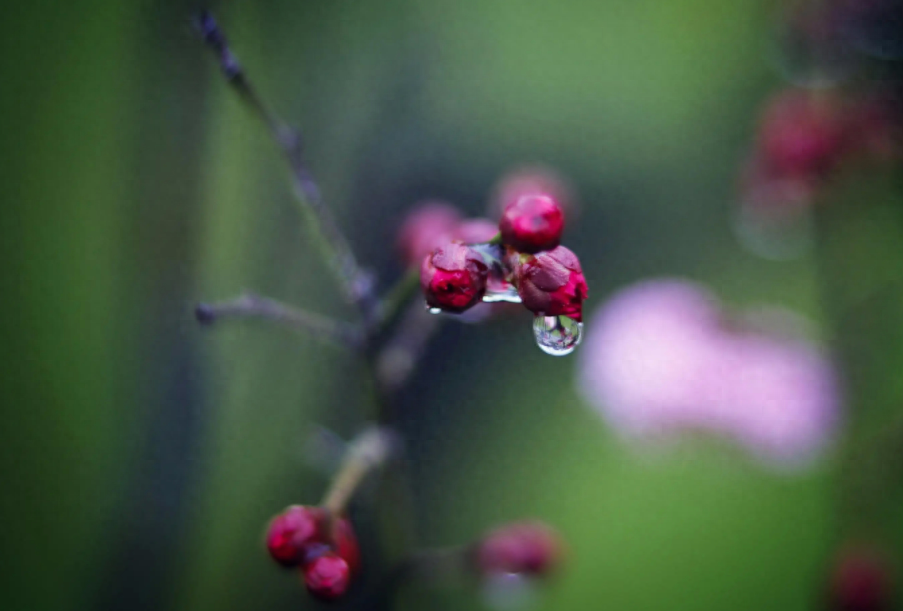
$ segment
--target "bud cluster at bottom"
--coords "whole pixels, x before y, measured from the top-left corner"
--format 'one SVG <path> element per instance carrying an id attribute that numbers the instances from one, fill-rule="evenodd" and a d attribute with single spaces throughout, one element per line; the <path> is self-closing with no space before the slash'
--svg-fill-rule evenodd
<path id="1" fill-rule="evenodd" d="M 271 520 L 266 535 L 266 544 L 271 557 L 282 566 L 290 568 L 301 567 L 301 577 L 310 593 L 319 598 L 328 600 L 338 598 L 347 591 L 351 578 L 360 568 L 360 554 L 358 544 L 350 522 L 346 517 L 332 519 L 323 508 L 297 505 L 292 505 Z"/>

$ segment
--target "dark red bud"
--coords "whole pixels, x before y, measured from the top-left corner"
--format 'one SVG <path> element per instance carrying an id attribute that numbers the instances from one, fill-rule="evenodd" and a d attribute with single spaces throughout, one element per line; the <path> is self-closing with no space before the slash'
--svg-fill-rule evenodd
<path id="1" fill-rule="evenodd" d="M 525 521 L 504 526 L 492 531 L 483 537 L 476 549 L 475 559 L 478 571 L 483 574 L 510 573 L 540 576 L 548 574 L 559 562 L 563 554 L 563 546 L 559 536 L 549 525 L 536 521 Z"/>
<path id="2" fill-rule="evenodd" d="M 582 323 L 582 305 L 588 294 L 588 288 L 577 256 L 565 247 L 559 246 L 553 250 L 538 253 L 523 260 L 517 260 L 515 267 L 515 283 L 524 306 L 536 314 L 548 316 L 566 316 Z"/>
<path id="3" fill-rule="evenodd" d="M 560 242 L 564 226 L 564 217 L 562 209 L 554 199 L 546 195 L 530 194 L 523 196 L 507 205 L 501 218 L 499 225 L 503 242 L 521 252 L 534 253 L 555 248 Z"/>
<path id="4" fill-rule="evenodd" d="M 421 287 L 429 306 L 452 312 L 463 312 L 480 301 L 485 292 L 488 273 L 488 268 L 479 254 L 471 248 L 461 243 L 448 243 L 438 248 L 423 260 L 421 271 Z"/>
<path id="5" fill-rule="evenodd" d="M 287 567 L 296 566 L 303 561 L 306 551 L 306 547 L 320 538 L 320 525 L 325 513 L 319 508 L 296 505 L 289 507 L 270 521 L 266 536 L 266 543 L 269 553 L 275 561 Z"/>
<path id="6" fill-rule="evenodd" d="M 343 595 L 347 590 L 349 585 L 351 572 L 348 562 L 335 552 L 326 552 L 306 564 L 302 570 L 302 576 L 306 587 L 311 594 L 323 600 L 333 600 Z"/>

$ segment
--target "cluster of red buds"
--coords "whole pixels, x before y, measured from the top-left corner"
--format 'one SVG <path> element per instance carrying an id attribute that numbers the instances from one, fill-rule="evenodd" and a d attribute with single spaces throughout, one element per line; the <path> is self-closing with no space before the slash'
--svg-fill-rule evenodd
<path id="1" fill-rule="evenodd" d="M 324 508 L 294 505 L 287 508 L 271 520 L 266 535 L 266 546 L 274 561 L 287 568 L 300 568 L 303 581 L 309 592 L 318 598 L 330 600 L 340 597 L 347 591 L 351 578 L 360 568 L 360 552 L 354 531 L 347 517 L 332 517 Z"/>
<path id="2" fill-rule="evenodd" d="M 572 251 L 560 244 L 566 215 L 559 197 L 566 191 L 550 179 L 530 181 L 519 175 L 518 181 L 502 191 L 502 212 L 498 224 L 484 218 L 463 221 L 455 209 L 447 204 L 429 202 L 415 209 L 403 225 L 399 235 L 400 250 L 409 265 L 420 264 L 420 283 L 427 305 L 434 313 L 445 312 L 460 314 L 483 302 L 507 301 L 521 304 L 535 315 L 534 333 L 540 347 L 550 354 L 568 354 L 579 344 L 583 317 L 583 304 L 588 294 L 587 284 L 578 258 Z"/>

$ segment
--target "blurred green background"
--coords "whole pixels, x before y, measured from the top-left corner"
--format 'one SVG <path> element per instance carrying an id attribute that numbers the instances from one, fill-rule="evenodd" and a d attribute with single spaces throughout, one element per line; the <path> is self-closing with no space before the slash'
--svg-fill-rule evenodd
<path id="1" fill-rule="evenodd" d="M 351 317 L 325 266 L 308 245 L 278 155 L 264 132 L 220 80 L 214 63 L 190 31 L 193 2 L 98 0 L 70 2 L 5 3 L 0 23 L 3 298 L 2 550 L 5 559 L 0 604 L 4 610 L 123 609 L 217 610 L 314 608 L 294 579 L 273 568 L 261 548 L 262 525 L 285 504 L 317 500 L 327 482 L 304 458 L 305 439 L 320 424 L 348 437 L 369 417 L 359 365 L 344 351 L 269 326 L 236 324 L 198 330 L 190 313 L 197 300 L 226 299 L 247 288 L 321 312 Z M 770 4 L 752 0 L 372 1 L 270 0 L 212 4 L 233 46 L 265 97 L 306 135 L 310 164 L 361 258 L 388 284 L 403 273 L 393 251 L 394 233 L 406 210 L 424 196 L 448 197 L 472 215 L 483 214 L 490 189 L 502 172 L 526 162 L 548 163 L 575 182 L 584 211 L 565 239 L 583 260 L 593 309 L 621 285 L 651 275 L 682 275 L 709 283 L 731 303 L 778 302 L 820 319 L 814 262 L 809 257 L 779 264 L 758 259 L 741 249 L 730 228 L 735 182 L 762 98 L 781 83 L 769 63 Z M 793 476 L 766 471 L 723 444 L 698 440 L 651 460 L 622 445 L 575 392 L 575 357 L 553 359 L 534 348 L 527 313 L 484 325 L 445 325 L 401 399 L 417 519 L 411 527 L 422 544 L 456 544 L 500 522 L 534 515 L 555 524 L 570 542 L 569 565 L 539 599 L 537 609 L 794 610 L 816 608 L 826 562 L 837 540 L 833 460 Z M 461 587 L 408 588 L 395 600 L 401 609 L 485 609 L 477 593 Z M 370 488 L 355 507 L 368 562 L 378 562 L 379 530 L 394 509 Z"/>

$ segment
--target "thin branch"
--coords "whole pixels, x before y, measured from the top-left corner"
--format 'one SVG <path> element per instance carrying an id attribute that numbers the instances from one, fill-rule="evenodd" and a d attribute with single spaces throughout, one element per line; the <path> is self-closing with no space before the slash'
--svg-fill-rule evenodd
<path id="1" fill-rule="evenodd" d="M 224 76 L 229 84 L 254 114 L 265 124 L 273 139 L 280 148 L 291 171 L 293 192 L 312 222 L 310 232 L 339 277 L 347 297 L 360 308 L 366 320 L 373 319 L 376 303 L 372 277 L 360 268 L 347 240 L 337 224 L 330 210 L 323 201 L 320 190 L 304 160 L 301 134 L 268 107 L 251 84 L 245 72 L 229 47 L 225 36 L 210 13 L 203 10 L 196 19 L 196 26 L 206 44 L 216 56 Z"/>
<path id="2" fill-rule="evenodd" d="M 208 326 L 223 318 L 237 318 L 264 319 L 286 325 L 296 330 L 308 333 L 319 338 L 333 341 L 355 349 L 360 349 L 363 345 L 364 339 L 363 334 L 358 327 L 327 318 L 317 314 L 298 309 L 271 299 L 252 294 L 244 294 L 232 300 L 213 304 L 201 303 L 196 306 L 195 314 L 198 321 Z"/>

